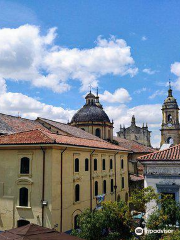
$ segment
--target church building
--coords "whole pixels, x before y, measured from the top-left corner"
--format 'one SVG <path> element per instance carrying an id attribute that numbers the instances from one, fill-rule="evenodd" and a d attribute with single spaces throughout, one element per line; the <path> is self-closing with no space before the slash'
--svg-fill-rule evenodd
<path id="1" fill-rule="evenodd" d="M 71 126 L 73 126 L 77 127 L 98 137 L 108 141 L 112 141 L 113 139 L 113 121 L 111 122 L 108 116 L 103 109 L 103 107 L 100 103 L 99 100 L 98 91 L 96 96 L 90 91 L 85 98 L 86 102 L 84 106 L 74 115 L 70 123 Z"/>
<path id="2" fill-rule="evenodd" d="M 148 128 L 147 123 L 145 127 L 143 123 L 143 126 L 141 127 L 137 126 L 135 120 L 135 116 L 133 115 L 132 117 L 131 126 L 126 128 L 124 127 L 126 126 L 122 127 L 121 126 L 120 124 L 120 130 L 121 131 L 117 132 L 117 136 L 123 139 L 132 140 L 144 145 L 148 147 L 151 147 L 150 136 L 151 131 L 148 130 Z"/>
<path id="3" fill-rule="evenodd" d="M 161 135 L 161 146 L 164 144 L 168 144 L 172 145 L 173 144 L 175 145 L 180 143 L 180 133 L 179 114 L 179 108 L 176 99 L 173 97 L 172 92 L 171 86 L 169 85 L 168 95 L 164 102 L 162 106 L 162 116 Z"/>

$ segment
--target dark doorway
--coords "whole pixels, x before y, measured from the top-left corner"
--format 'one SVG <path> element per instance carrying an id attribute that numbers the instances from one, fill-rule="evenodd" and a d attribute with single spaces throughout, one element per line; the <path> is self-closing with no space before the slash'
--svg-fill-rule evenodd
<path id="1" fill-rule="evenodd" d="M 18 220 L 17 223 L 17 227 L 20 227 L 30 224 L 30 222 L 26 220 Z"/>

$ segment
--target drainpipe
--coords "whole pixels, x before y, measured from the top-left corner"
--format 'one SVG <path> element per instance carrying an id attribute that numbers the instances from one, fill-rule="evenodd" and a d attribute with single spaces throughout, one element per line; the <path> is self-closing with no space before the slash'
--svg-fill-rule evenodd
<path id="1" fill-rule="evenodd" d="M 95 151 L 94 149 L 90 154 L 90 209 L 92 212 L 92 155 Z"/>
<path id="2" fill-rule="evenodd" d="M 45 207 L 43 203 L 45 194 L 45 151 L 42 146 L 41 149 L 43 153 L 43 169 L 42 173 L 43 171 L 42 182 L 42 198 L 41 202 L 42 208 L 42 228 L 44 225 L 44 207 Z"/>
<path id="3" fill-rule="evenodd" d="M 61 196 L 60 194 L 61 202 L 60 200 L 61 204 L 60 217 L 60 232 L 62 232 L 62 226 L 63 220 L 62 222 L 63 217 L 62 219 L 63 209 L 63 194 L 62 196 L 63 192 L 63 153 L 67 150 L 67 146 L 62 152 L 61 150 L 61 175 L 60 180 L 61 178 L 60 192 Z"/>
<path id="4" fill-rule="evenodd" d="M 117 180 L 116 167 L 116 156 L 118 153 L 117 151 L 114 156 L 115 160 L 115 187 L 114 185 L 115 193 L 115 202 L 117 197 L 117 195 L 116 197 L 117 193 Z"/>

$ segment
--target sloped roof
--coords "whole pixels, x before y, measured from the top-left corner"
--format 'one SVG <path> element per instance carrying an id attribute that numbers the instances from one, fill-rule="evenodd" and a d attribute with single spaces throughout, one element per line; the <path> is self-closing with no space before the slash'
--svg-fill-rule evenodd
<path id="1" fill-rule="evenodd" d="M 39 117 L 38 117 L 36 121 L 38 122 L 39 120 L 48 124 L 64 132 L 65 133 L 69 133 L 67 134 L 71 135 L 75 137 L 78 137 L 88 139 L 103 141 L 103 140 L 85 131 L 81 129 L 70 125 L 55 121 L 52 120 Z"/>
<path id="2" fill-rule="evenodd" d="M 179 144 L 177 145 L 176 145 L 167 149 L 163 150 L 157 151 L 156 152 L 145 155 L 138 158 L 139 161 L 162 161 L 171 160 L 175 160 L 179 161 L 180 159 L 180 144 Z"/>
<path id="3" fill-rule="evenodd" d="M 110 143 L 103 140 L 93 140 L 80 138 L 69 136 L 52 133 L 48 130 L 44 130 L 36 129 L 37 130 L 32 130 L 24 132 L 21 132 L 3 136 L 0 137 L 0 145 L 17 145 L 22 144 L 20 145 L 33 144 L 59 144 L 75 146 L 90 147 L 103 149 L 107 149 L 121 151 L 128 151 L 128 150 L 124 148 Z"/>
<path id="4" fill-rule="evenodd" d="M 9 230 L 6 231 L 0 234 L 0 240 L 16 240 L 14 239 L 23 240 L 81 240 L 83 239 L 63 233 L 60 233 L 52 229 L 47 228 L 43 227 L 33 224 L 28 224 L 28 225 L 17 228 L 16 228 Z"/>
<path id="5" fill-rule="evenodd" d="M 39 123 L 32 120 L 27 119 L 19 117 L 17 117 L 0 113 L 0 133 L 3 134 L 9 134 L 19 132 L 26 131 L 39 128 L 44 129 L 44 127 Z"/>
<path id="6" fill-rule="evenodd" d="M 154 149 L 143 145 L 139 143 L 132 140 L 123 139 L 119 137 L 114 136 L 113 139 L 119 143 L 117 144 L 121 147 L 123 147 L 129 150 L 134 152 L 135 153 L 151 153 L 155 151 Z"/>

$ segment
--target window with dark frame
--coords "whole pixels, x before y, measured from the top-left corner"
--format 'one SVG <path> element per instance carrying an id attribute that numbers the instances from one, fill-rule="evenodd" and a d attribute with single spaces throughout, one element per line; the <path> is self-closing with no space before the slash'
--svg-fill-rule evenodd
<path id="1" fill-rule="evenodd" d="M 114 160 L 110 159 L 110 170 L 114 169 L 113 168 L 113 161 Z"/>
<path id="2" fill-rule="evenodd" d="M 125 160 L 121 159 L 121 169 L 124 169 L 124 161 Z"/>
<path id="3" fill-rule="evenodd" d="M 106 194 L 106 180 L 103 180 L 103 193 Z"/>
<path id="4" fill-rule="evenodd" d="M 75 202 L 81 201 L 80 200 L 80 185 L 78 184 L 76 184 L 75 189 Z"/>
<path id="5" fill-rule="evenodd" d="M 123 190 L 125 186 L 124 181 L 124 177 L 122 177 L 122 188 Z"/>
<path id="6" fill-rule="evenodd" d="M 97 159 L 94 159 L 94 171 L 97 171 Z"/>
<path id="7" fill-rule="evenodd" d="M 114 182 L 112 178 L 111 181 L 111 194 L 114 190 Z"/>
<path id="8" fill-rule="evenodd" d="M 24 187 L 22 187 L 21 189 L 20 187 L 19 194 L 19 206 L 29 207 L 28 206 L 28 189 Z"/>
<path id="9" fill-rule="evenodd" d="M 20 174 L 29 174 L 30 170 L 30 159 L 26 157 L 22 157 L 24 158 L 21 158 L 20 169 Z"/>
<path id="10" fill-rule="evenodd" d="M 77 157 L 75 160 L 75 172 L 79 172 L 79 159 Z"/>
<path id="11" fill-rule="evenodd" d="M 105 170 L 106 168 L 106 164 L 105 159 L 103 159 L 102 164 L 102 169 Z"/>
<path id="12" fill-rule="evenodd" d="M 99 195 L 98 194 L 98 183 L 99 182 L 95 181 L 95 196 Z"/>
<path id="13" fill-rule="evenodd" d="M 95 131 L 95 135 L 100 138 L 101 136 L 101 131 L 98 127 Z"/>
<path id="14" fill-rule="evenodd" d="M 87 157 L 85 160 L 85 171 L 89 171 L 89 159 Z"/>

